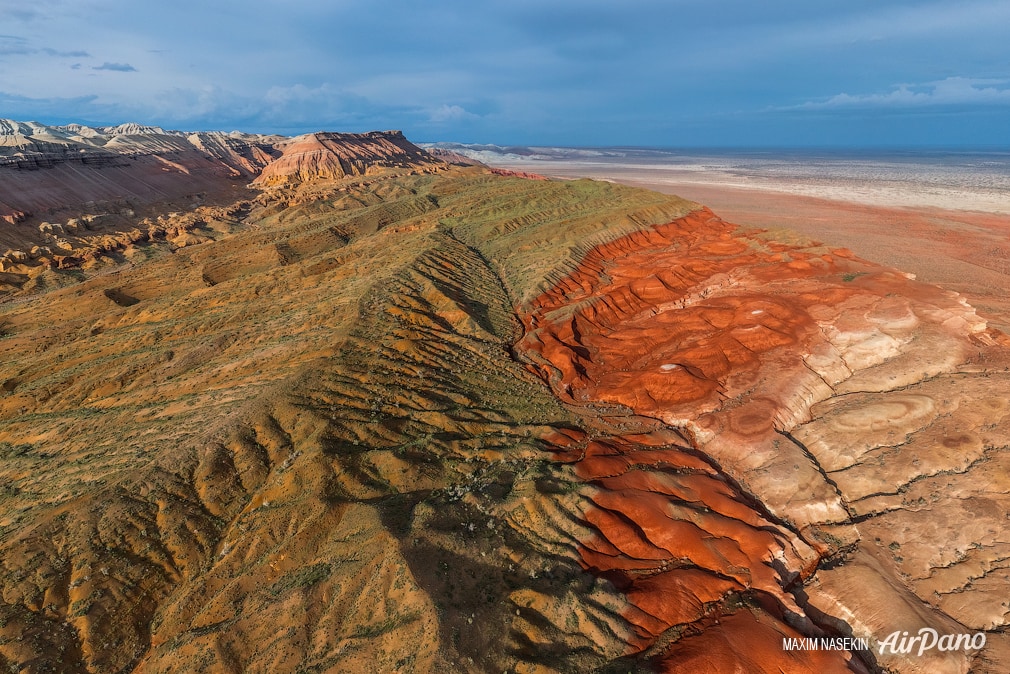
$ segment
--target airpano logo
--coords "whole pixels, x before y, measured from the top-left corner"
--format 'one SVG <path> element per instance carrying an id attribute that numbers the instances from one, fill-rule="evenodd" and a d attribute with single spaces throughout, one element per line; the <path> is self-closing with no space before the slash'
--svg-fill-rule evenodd
<path id="1" fill-rule="evenodd" d="M 926 627 L 919 630 L 917 636 L 909 636 L 908 632 L 897 631 L 893 632 L 883 641 L 879 643 L 879 653 L 903 654 L 912 653 L 918 642 L 918 648 L 914 652 L 920 656 L 933 649 L 943 652 L 960 650 L 969 651 L 976 651 L 985 647 L 987 638 L 985 633 L 981 632 L 973 634 L 948 634 L 941 636 L 935 629 Z"/>
<path id="2" fill-rule="evenodd" d="M 921 656 L 932 650 L 943 652 L 962 650 L 966 652 L 980 650 L 986 646 L 986 634 L 982 632 L 974 633 L 940 635 L 938 631 L 932 628 L 926 627 L 919 630 L 917 635 L 911 635 L 906 631 L 894 631 L 882 641 L 877 641 L 879 654 L 913 654 Z M 862 638 L 782 638 L 782 649 L 788 651 L 836 650 L 859 651 L 871 651 L 871 640 Z"/>

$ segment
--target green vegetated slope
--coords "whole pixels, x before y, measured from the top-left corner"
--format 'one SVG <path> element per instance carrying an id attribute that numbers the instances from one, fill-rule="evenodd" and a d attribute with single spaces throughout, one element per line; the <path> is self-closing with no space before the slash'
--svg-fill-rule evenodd
<path id="1" fill-rule="evenodd" d="M 618 594 L 574 563 L 581 486 L 545 450 L 545 437 L 562 428 L 596 429 L 599 422 L 562 407 L 509 352 L 520 331 L 513 306 L 531 298 L 591 244 L 684 214 L 696 206 L 672 197 L 605 183 L 528 181 L 469 169 L 422 176 L 399 172 L 280 190 L 257 196 L 229 235 L 207 232 L 215 241 L 170 252 L 163 244 L 146 244 L 87 276 L 53 270 L 47 291 L 2 305 L 0 350 L 0 667 L 37 671 L 505 671 L 545 662 L 573 671 L 619 663 L 629 631 Z"/>

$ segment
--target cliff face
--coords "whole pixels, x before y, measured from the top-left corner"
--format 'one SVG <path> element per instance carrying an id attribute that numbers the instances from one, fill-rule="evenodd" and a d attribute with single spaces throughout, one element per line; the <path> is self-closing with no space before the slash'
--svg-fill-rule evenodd
<path id="1" fill-rule="evenodd" d="M 0 119 L 0 166 L 27 169 L 49 167 L 68 162 L 99 166 L 122 162 L 125 158 L 155 155 L 167 155 L 199 151 L 212 160 L 231 162 L 238 156 L 247 156 L 254 148 L 262 151 L 270 149 L 283 137 L 237 133 L 208 132 L 191 134 L 135 124 L 125 124 L 114 127 L 90 127 L 74 125 L 56 127 Z M 268 151 L 258 163 L 248 165 L 247 173 L 255 175 L 277 153 Z"/>
<path id="2" fill-rule="evenodd" d="M 167 131 L 159 127 L 125 124 L 114 127 L 90 127 L 79 125 L 56 127 L 0 119 L 0 217 L 10 224 L 34 215 L 40 218 L 58 211 L 68 211 L 92 201 L 130 202 L 132 206 L 160 201 L 169 201 L 199 192 L 231 194 L 235 186 L 251 183 L 256 187 L 288 185 L 307 180 L 338 179 L 348 175 L 362 175 L 372 169 L 437 166 L 443 163 L 408 141 L 400 131 L 374 132 L 361 134 L 317 133 L 291 138 L 240 133 Z"/>
<path id="3" fill-rule="evenodd" d="M 171 202 L 191 200 L 193 194 L 232 197 L 233 190 L 249 181 L 279 153 L 273 146 L 280 138 L 245 134 L 204 133 L 191 135 L 133 124 L 95 128 L 78 125 L 51 127 L 38 124 L 0 120 L 0 217 L 11 224 L 32 218 L 41 221 L 55 216 L 72 217 L 94 209 L 97 202 L 115 210 L 136 209 L 156 203 L 178 205 Z M 0 236 L 8 246 L 18 246 L 18 233 L 9 230 Z"/>
<path id="4" fill-rule="evenodd" d="M 446 164 L 409 142 L 399 131 L 373 132 L 360 134 L 316 133 L 293 138 L 240 133 L 167 131 L 159 127 L 125 124 L 113 127 L 90 127 L 79 125 L 53 127 L 31 122 L 0 120 L 0 221 L 8 226 L 0 228 L 0 246 L 23 251 L 53 242 L 39 236 L 36 227 L 52 222 L 65 223 L 82 215 L 115 216 L 104 220 L 105 233 L 117 235 L 143 225 L 145 220 L 204 204 L 226 205 L 246 196 L 246 186 L 262 189 L 295 185 L 304 181 L 338 179 L 381 169 L 429 170 Z M 92 249 L 82 240 L 71 248 Z"/>

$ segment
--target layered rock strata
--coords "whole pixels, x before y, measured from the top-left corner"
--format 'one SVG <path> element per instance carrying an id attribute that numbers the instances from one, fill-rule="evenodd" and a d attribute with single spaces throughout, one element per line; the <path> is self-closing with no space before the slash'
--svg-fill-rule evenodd
<path id="1" fill-rule="evenodd" d="M 210 132 L 189 133 L 133 124 L 95 128 L 79 125 L 56 127 L 0 119 L 0 216 L 13 223 L 34 214 L 43 215 L 96 202 L 134 202 L 147 203 L 177 199 L 190 194 L 232 190 L 237 180 L 265 186 L 356 175 L 384 167 L 417 167 L 444 163 L 406 140 L 400 131 L 371 132 L 362 134 L 314 133 L 291 138 L 253 134 Z"/>

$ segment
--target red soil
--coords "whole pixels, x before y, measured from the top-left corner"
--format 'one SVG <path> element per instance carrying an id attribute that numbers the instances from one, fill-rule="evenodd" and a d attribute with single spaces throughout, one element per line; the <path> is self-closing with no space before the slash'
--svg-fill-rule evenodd
<path id="1" fill-rule="evenodd" d="M 767 250 L 755 250 L 756 239 L 733 238 L 734 227 L 704 209 L 671 223 L 597 247 L 585 259 L 578 270 L 536 300 L 525 317 L 530 330 L 523 344 L 550 364 L 542 373 L 563 383 L 562 396 L 572 402 L 595 400 L 619 403 L 651 416 L 692 415 L 717 408 L 721 399 L 749 386 L 760 366 L 803 367 L 798 349 L 782 349 L 809 340 L 815 332 L 815 323 L 805 309 L 814 304 L 837 303 L 860 291 L 855 287 L 811 288 L 809 293 L 778 294 L 773 287 L 829 274 L 841 274 L 848 258 L 834 253 L 817 254 L 770 243 Z M 736 287 L 741 289 L 726 295 L 716 292 Z M 605 285 L 597 282 L 603 276 L 610 280 Z"/>

